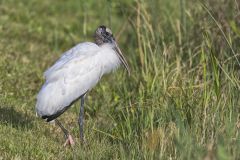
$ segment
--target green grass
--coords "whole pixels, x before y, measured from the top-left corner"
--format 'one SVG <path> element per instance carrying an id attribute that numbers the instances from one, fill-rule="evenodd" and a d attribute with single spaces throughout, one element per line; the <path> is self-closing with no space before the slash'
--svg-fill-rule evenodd
<path id="1" fill-rule="evenodd" d="M 240 159 L 240 138 L 239 134 L 240 122 L 240 32 L 239 24 L 240 4 L 237 0 L 217 0 L 201 1 L 181 0 L 131 1 L 125 0 L 120 2 L 108 0 L 95 1 L 33 0 L 0 0 L 0 159 L 164 159 L 206 159 Z M 79 132 L 77 123 L 79 108 L 79 102 L 59 118 L 71 132 L 77 142 L 76 146 L 72 149 L 63 147 L 64 140 L 61 130 L 52 124 L 48 124 L 35 116 L 36 95 L 44 81 L 43 72 L 57 60 L 62 53 L 76 44 L 85 41 L 92 41 L 93 33 L 97 27 L 102 24 L 109 26 L 113 31 L 130 65 L 132 74 L 129 78 L 126 72 L 122 69 L 103 77 L 101 81 L 88 95 L 86 101 L 85 122 L 85 134 L 87 143 L 83 145 L 79 143 Z"/>

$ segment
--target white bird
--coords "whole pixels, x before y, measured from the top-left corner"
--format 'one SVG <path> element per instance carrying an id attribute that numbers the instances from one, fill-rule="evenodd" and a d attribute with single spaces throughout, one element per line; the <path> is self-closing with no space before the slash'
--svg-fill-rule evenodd
<path id="1" fill-rule="evenodd" d="M 36 109 L 37 115 L 44 119 L 48 122 L 55 120 L 56 124 L 59 125 L 64 133 L 66 140 L 65 145 L 67 144 L 74 145 L 74 141 L 69 133 L 56 118 L 65 112 L 73 103 L 79 99 L 81 99 L 81 104 L 78 123 L 79 123 L 80 133 L 80 138 L 83 142 L 84 138 L 83 130 L 84 112 L 84 100 L 85 94 L 89 91 L 96 85 L 103 75 L 110 72 L 114 70 L 122 63 L 127 70 L 130 75 L 130 71 L 127 62 L 118 46 L 110 29 L 104 26 L 99 26 L 95 32 L 95 43 L 89 42 L 80 43 L 74 47 L 64 53 L 59 60 L 44 73 L 45 82 L 38 94 L 37 97 Z"/>

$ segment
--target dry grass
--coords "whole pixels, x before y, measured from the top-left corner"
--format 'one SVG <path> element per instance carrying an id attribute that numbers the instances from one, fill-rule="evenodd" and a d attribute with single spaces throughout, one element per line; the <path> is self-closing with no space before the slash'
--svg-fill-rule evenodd
<path id="1" fill-rule="evenodd" d="M 49 1 L 25 0 L 21 1 L 9 0 L 1 0 L 0 5 L 0 126 L 0 159 L 185 159 L 239 159 L 240 155 L 239 126 L 240 96 L 239 91 L 240 87 L 239 60 L 240 55 L 239 2 L 235 0 L 188 1 L 184 0 L 174 1 L 163 0 L 153 1 L 122 1 L 100 0 L 96 6 L 96 1 Z M 74 149 L 63 148 L 63 135 L 57 127 L 47 124 L 35 117 L 34 108 L 36 95 L 43 82 L 43 73 L 63 52 L 79 42 L 92 40 L 93 31 L 100 23 L 110 26 L 117 37 L 120 46 L 128 59 L 132 73 L 130 77 L 122 70 L 104 77 L 98 86 L 90 92 L 87 98 L 85 133 L 87 141 L 86 145 L 77 144 Z M 60 118 L 78 140 L 78 132 L 77 118 L 79 107 L 78 102 Z"/>

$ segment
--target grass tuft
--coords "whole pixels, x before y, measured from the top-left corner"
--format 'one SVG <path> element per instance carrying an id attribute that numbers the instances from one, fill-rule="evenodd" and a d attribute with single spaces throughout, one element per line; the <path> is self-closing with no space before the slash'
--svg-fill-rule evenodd
<path id="1" fill-rule="evenodd" d="M 240 97 L 239 91 L 240 87 L 239 61 L 240 55 L 239 2 L 235 0 L 188 1 L 184 0 L 174 1 L 163 0 L 153 1 L 130 1 L 124 0 L 120 2 L 108 0 L 92 1 L 70 1 L 24 0 L 20 1 L 10 0 L 0 0 L 0 129 L 0 159 L 185 159 L 239 159 Z M 101 24 L 110 26 L 130 65 L 132 74 L 129 78 L 126 72 L 121 69 L 112 74 L 103 77 L 102 81 L 87 95 L 85 115 L 86 119 L 85 127 L 86 145 L 79 144 L 79 132 L 77 123 L 79 108 L 78 102 L 60 118 L 72 133 L 77 143 L 73 149 L 63 147 L 63 135 L 58 127 L 46 123 L 35 116 L 36 95 L 44 81 L 43 72 L 56 61 L 63 52 L 80 42 L 93 40 L 93 31 Z"/>

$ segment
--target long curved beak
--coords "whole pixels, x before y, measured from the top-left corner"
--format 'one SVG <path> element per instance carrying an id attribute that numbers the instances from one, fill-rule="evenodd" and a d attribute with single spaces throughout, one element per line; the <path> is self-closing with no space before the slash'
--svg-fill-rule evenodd
<path id="1" fill-rule="evenodd" d="M 114 45 L 114 50 L 115 50 L 119 58 L 127 71 L 129 76 L 130 76 L 130 70 L 127 62 L 121 51 L 116 42 L 117 41 L 113 41 L 113 42 L 115 46 Z"/>

